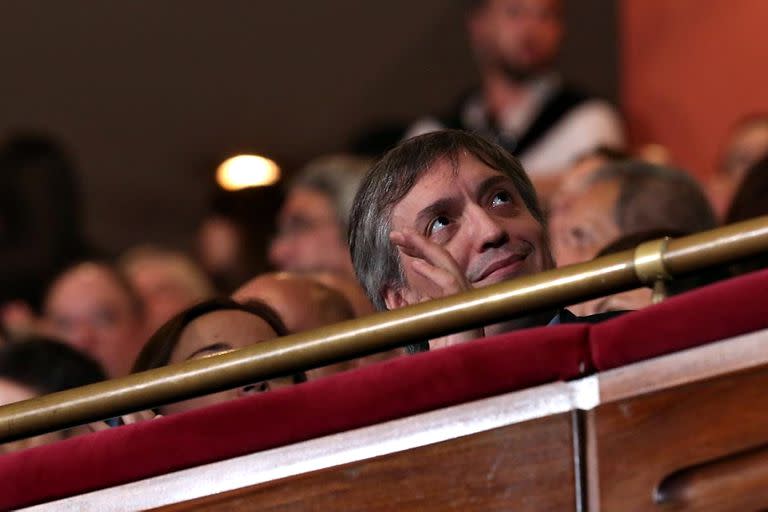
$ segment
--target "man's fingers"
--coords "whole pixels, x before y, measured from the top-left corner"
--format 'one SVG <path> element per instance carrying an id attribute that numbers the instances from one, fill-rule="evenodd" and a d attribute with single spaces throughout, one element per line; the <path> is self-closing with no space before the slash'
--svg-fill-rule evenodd
<path id="1" fill-rule="evenodd" d="M 390 233 L 390 240 L 399 248 L 402 253 L 414 258 L 422 258 L 424 257 L 422 253 L 416 246 L 409 242 L 409 239 L 401 232 L 394 231 Z"/>
<path id="2" fill-rule="evenodd" d="M 390 234 L 390 238 L 400 249 L 405 254 L 414 258 L 422 259 L 434 266 L 441 267 L 455 273 L 457 277 L 463 277 L 453 257 L 442 247 L 429 240 L 411 229 L 406 229 L 400 232 L 395 231 Z"/>
<path id="3" fill-rule="evenodd" d="M 442 290 L 443 294 L 452 294 L 468 289 L 463 280 L 458 279 L 452 272 L 439 267 L 434 266 L 422 260 L 417 260 L 412 261 L 412 269 L 418 274 L 433 282 L 438 287 Z"/>

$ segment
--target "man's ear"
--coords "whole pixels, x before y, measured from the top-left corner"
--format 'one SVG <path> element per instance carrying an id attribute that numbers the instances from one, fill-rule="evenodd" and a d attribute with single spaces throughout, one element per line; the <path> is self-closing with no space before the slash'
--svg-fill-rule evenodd
<path id="1" fill-rule="evenodd" d="M 387 284 L 382 292 L 382 296 L 388 310 L 398 309 L 399 308 L 404 307 L 410 304 L 407 299 L 406 296 L 408 292 L 402 287 L 394 287 Z"/>

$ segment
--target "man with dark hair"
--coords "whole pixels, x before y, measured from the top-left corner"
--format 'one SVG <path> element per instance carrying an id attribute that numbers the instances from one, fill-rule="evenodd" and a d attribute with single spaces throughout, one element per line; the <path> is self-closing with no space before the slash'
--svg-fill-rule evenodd
<path id="1" fill-rule="evenodd" d="M 457 130 L 446 130 L 419 136 L 406 141 L 387 153 L 368 173 L 361 184 L 350 215 L 350 248 L 356 272 L 368 295 L 379 310 L 398 308 L 488 285 L 551 268 L 553 261 L 546 241 L 544 217 L 532 185 L 519 162 L 504 150 L 478 136 Z M 526 325 L 545 325 L 554 315 L 553 311 L 520 321 L 503 323 L 431 341 L 432 348 L 448 345 Z"/>
<path id="2" fill-rule="evenodd" d="M 555 188 L 560 173 L 573 163 L 574 159 L 600 145 L 619 147 L 623 145 L 622 122 L 612 106 L 564 85 L 554 68 L 564 31 L 561 0 L 476 0 L 470 2 L 467 17 L 468 36 L 480 75 L 480 87 L 465 97 L 451 113 L 443 117 L 422 119 L 412 126 L 406 136 L 411 136 L 442 128 L 463 129 L 477 133 L 500 145 L 519 158 L 541 193 L 545 195 Z"/>
<path id="3" fill-rule="evenodd" d="M 716 224 L 715 215 L 700 186 L 686 173 L 666 167 L 639 161 L 626 160 L 609 163 L 599 169 L 590 177 L 581 193 L 575 196 L 566 207 L 553 212 L 550 224 L 552 246 L 558 266 L 562 266 L 590 260 L 604 247 L 621 237 L 649 231 L 663 231 L 693 233 L 714 228 Z"/>

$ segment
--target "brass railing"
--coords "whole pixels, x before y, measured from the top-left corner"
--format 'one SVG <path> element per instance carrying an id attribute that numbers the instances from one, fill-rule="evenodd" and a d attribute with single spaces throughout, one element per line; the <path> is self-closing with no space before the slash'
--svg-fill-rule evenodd
<path id="1" fill-rule="evenodd" d="M 113 380 L 56 393 L 0 407 L 0 441 L 8 441 L 82 424 L 317 367 L 338 361 L 363 356 L 473 327 L 490 324 L 636 287 L 641 283 L 647 284 L 660 276 L 676 276 L 744 258 L 768 250 L 768 216 L 677 239 L 643 244 L 638 248 L 599 258 L 590 262 L 553 270 L 449 297 L 397 310 L 385 312 L 257 344 L 234 352 L 172 365 Z"/>

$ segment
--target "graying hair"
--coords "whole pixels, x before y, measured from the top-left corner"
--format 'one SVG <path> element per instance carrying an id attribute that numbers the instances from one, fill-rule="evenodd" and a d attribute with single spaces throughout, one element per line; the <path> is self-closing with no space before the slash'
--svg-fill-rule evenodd
<path id="1" fill-rule="evenodd" d="M 357 276 L 377 310 L 387 309 L 382 294 L 386 286 L 402 286 L 405 281 L 397 250 L 389 241 L 392 209 L 411 189 L 420 177 L 440 160 L 447 159 L 458 171 L 458 161 L 462 152 L 467 152 L 489 167 L 509 176 L 527 208 L 536 220 L 544 226 L 545 220 L 532 184 L 518 160 L 500 147 L 474 134 L 457 130 L 445 130 L 429 133 L 404 141 L 384 155 L 367 173 L 356 196 L 350 215 L 349 241 L 352 259 Z"/>
<path id="2" fill-rule="evenodd" d="M 301 187 L 315 190 L 321 192 L 329 198 L 334 209 L 341 234 L 348 231 L 348 218 L 357 191 L 365 173 L 373 163 L 372 159 L 348 154 L 331 154 L 314 159 L 304 166 L 290 183 L 289 188 Z"/>
<path id="3" fill-rule="evenodd" d="M 671 168 L 635 160 L 629 160 L 620 162 L 611 162 L 599 168 L 591 178 L 589 184 L 614 181 L 619 183 L 619 195 L 614 211 L 614 221 L 624 235 L 654 230 L 668 230 L 689 233 L 693 233 L 714 228 L 717 224 L 714 212 L 699 184 L 687 173 Z"/>

